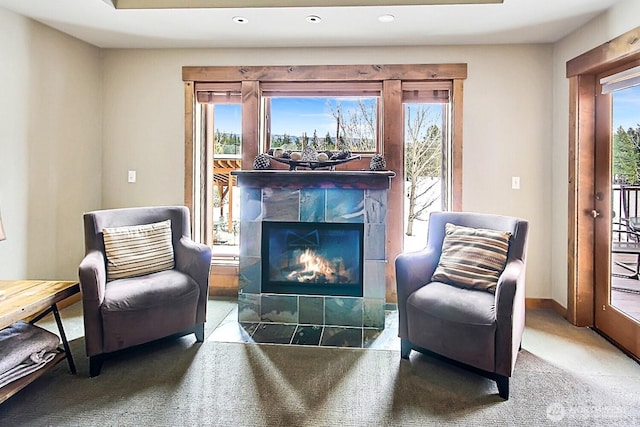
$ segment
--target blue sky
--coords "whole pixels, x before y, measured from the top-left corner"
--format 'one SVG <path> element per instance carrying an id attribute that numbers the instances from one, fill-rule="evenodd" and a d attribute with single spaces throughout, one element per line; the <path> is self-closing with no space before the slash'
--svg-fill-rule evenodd
<path id="1" fill-rule="evenodd" d="M 293 136 L 301 136 L 305 131 L 310 138 L 315 130 L 319 137 L 324 137 L 328 132 L 333 136 L 336 132 L 336 122 L 332 115 L 326 98 L 273 98 L 271 102 L 272 117 L 271 120 L 271 130 L 273 135 L 280 135 L 286 133 Z M 349 102 L 343 101 L 345 108 Z"/>
<path id="2" fill-rule="evenodd" d="M 223 133 L 236 134 L 241 134 L 241 104 L 216 104 L 214 111 L 215 130 Z"/>
<path id="3" fill-rule="evenodd" d="M 315 130 L 319 138 L 323 137 L 329 132 L 333 137 L 336 132 L 336 123 L 327 104 L 327 98 L 299 98 L 289 97 L 287 98 L 272 98 L 272 111 L 271 126 L 273 135 L 281 135 L 286 133 L 292 136 L 301 136 L 305 131 L 310 138 Z M 225 133 L 240 133 L 241 125 L 241 105 L 225 104 L 218 104 L 215 108 L 215 129 Z M 342 104 L 345 109 L 356 104 L 358 100 L 343 100 Z"/>
<path id="4" fill-rule="evenodd" d="M 640 85 L 613 93 L 613 133 L 621 126 L 626 130 L 629 128 L 636 128 L 640 123 Z"/>

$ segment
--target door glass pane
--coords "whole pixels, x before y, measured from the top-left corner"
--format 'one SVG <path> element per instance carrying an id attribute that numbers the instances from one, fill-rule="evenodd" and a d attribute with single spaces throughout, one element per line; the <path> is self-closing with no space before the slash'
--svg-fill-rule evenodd
<path id="1" fill-rule="evenodd" d="M 212 203 L 213 245 L 212 249 L 214 258 L 223 258 L 228 257 L 237 258 L 238 254 L 239 234 L 239 199 L 235 179 L 231 174 L 232 171 L 241 169 L 242 138 L 241 134 L 242 120 L 242 108 L 240 104 L 214 104 L 212 110 L 213 146 L 213 190 Z"/>
<path id="2" fill-rule="evenodd" d="M 447 109 L 449 104 L 429 103 L 404 103 L 405 173 L 404 240 L 404 251 L 411 251 L 425 248 L 429 213 L 433 211 L 447 210 L 448 164 L 448 142 Z"/>
<path id="3" fill-rule="evenodd" d="M 613 108 L 612 121 L 613 125 L 612 164 L 612 204 L 613 208 L 612 233 L 612 273 L 610 293 L 611 305 L 633 318 L 640 319 L 640 279 L 639 275 L 640 245 L 640 85 L 612 93 Z"/>

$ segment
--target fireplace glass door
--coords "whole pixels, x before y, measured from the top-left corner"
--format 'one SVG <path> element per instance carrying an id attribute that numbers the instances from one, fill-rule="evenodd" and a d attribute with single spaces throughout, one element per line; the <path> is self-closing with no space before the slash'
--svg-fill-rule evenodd
<path id="1" fill-rule="evenodd" d="M 273 222 L 263 221 L 262 226 L 262 293 L 275 293 L 311 295 L 362 296 L 363 282 L 363 224 L 339 223 Z"/>

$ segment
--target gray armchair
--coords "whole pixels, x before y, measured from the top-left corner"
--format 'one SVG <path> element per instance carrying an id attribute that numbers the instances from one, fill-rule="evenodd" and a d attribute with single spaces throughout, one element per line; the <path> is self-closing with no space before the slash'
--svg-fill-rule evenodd
<path id="1" fill-rule="evenodd" d="M 95 211 L 84 214 L 85 256 L 79 265 L 79 278 L 82 295 L 86 351 L 89 361 L 89 375 L 93 377 L 99 374 L 105 356 L 110 353 L 172 335 L 184 335 L 194 333 L 198 342 L 203 342 L 211 258 L 211 249 L 205 245 L 194 243 L 190 237 L 190 222 L 188 209 L 183 206 L 114 209 Z M 170 219 L 171 244 L 173 248 L 174 268 L 133 277 L 127 277 L 108 281 L 103 230 L 108 227 L 134 226 L 161 222 Z M 170 254 L 171 248 L 165 245 Z"/>
<path id="2" fill-rule="evenodd" d="M 430 215 L 426 249 L 421 251 L 402 253 L 395 259 L 399 321 L 399 336 L 401 340 L 401 357 L 408 360 L 411 350 L 439 356 L 496 381 L 500 397 L 509 398 L 509 382 L 521 344 L 525 321 L 525 264 L 528 228 L 528 222 L 517 218 L 466 212 L 435 212 Z M 469 227 L 510 232 L 506 265 L 499 277 L 494 293 L 483 290 L 465 288 L 431 280 L 440 258 L 447 223 Z"/>

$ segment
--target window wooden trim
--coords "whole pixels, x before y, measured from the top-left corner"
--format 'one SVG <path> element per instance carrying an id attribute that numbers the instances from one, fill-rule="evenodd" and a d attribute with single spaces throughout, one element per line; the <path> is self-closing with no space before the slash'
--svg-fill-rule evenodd
<path id="1" fill-rule="evenodd" d="M 358 81 L 411 80 L 419 81 L 430 80 L 454 80 L 467 78 L 467 64 L 417 64 L 365 65 L 293 66 L 239 66 L 201 67 L 185 66 L 182 70 L 182 81 L 203 82 L 233 82 L 244 81 L 297 82 L 320 81 Z"/>
<path id="2" fill-rule="evenodd" d="M 446 103 L 450 102 L 452 98 L 451 95 L 453 85 L 451 81 L 436 81 L 418 82 L 411 81 L 407 82 L 402 82 L 403 102 L 408 103 L 414 102 L 421 103 Z"/>
<path id="3" fill-rule="evenodd" d="M 375 65 L 284 66 L 259 66 L 183 67 L 182 76 L 185 83 L 185 100 L 189 87 L 193 93 L 194 83 L 241 83 L 243 148 L 242 155 L 242 169 L 250 169 L 254 158 L 260 152 L 259 137 L 259 109 L 261 84 L 290 83 L 295 82 L 308 83 L 312 88 L 315 83 L 328 84 L 340 82 L 376 82 L 382 84 L 383 109 L 379 139 L 382 143 L 381 152 L 385 156 L 388 168 L 396 172 L 388 195 L 389 199 L 387 247 L 386 298 L 388 302 L 396 302 L 394 258 L 402 251 L 403 233 L 404 162 L 403 131 L 403 114 L 402 99 L 403 95 L 402 84 L 418 87 L 420 82 L 448 82 L 451 86 L 452 111 L 450 119 L 452 136 L 451 159 L 452 178 L 451 187 L 451 210 L 462 210 L 462 147 L 463 80 L 467 78 L 467 64 L 401 64 Z M 185 181 L 193 182 L 193 151 L 193 141 L 185 142 Z M 185 139 L 193 138 L 194 111 L 185 111 Z M 185 183 L 185 203 L 193 211 L 193 186 Z M 368 167 L 368 157 L 359 162 L 351 162 L 345 167 L 359 169 Z M 193 94 L 189 94 L 190 102 L 185 102 L 185 109 L 194 108 Z"/>
<path id="4" fill-rule="evenodd" d="M 261 94 L 264 97 L 293 96 L 373 96 L 371 97 L 381 96 L 382 86 L 381 82 L 365 82 L 361 81 L 339 82 L 281 82 L 265 81 L 260 84 Z"/>

